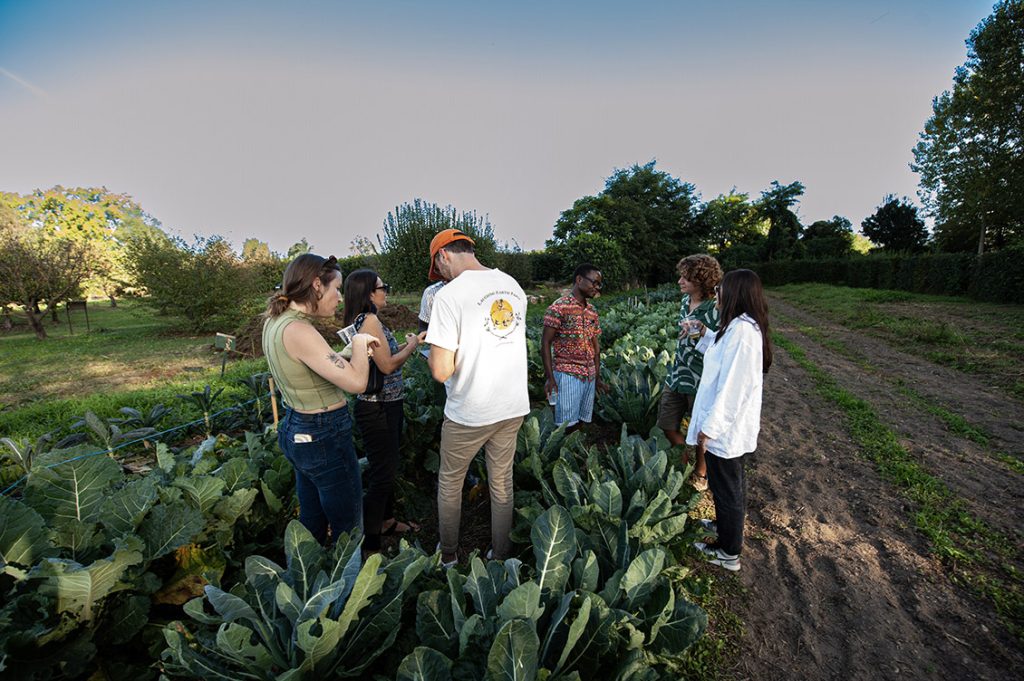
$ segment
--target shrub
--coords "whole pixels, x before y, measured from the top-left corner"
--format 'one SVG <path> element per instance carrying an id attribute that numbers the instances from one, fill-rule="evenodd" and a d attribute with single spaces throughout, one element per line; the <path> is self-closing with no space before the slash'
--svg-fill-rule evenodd
<path id="1" fill-rule="evenodd" d="M 243 318 L 238 301 L 248 300 L 260 294 L 268 295 L 267 284 L 272 275 L 260 268 L 246 266 L 222 237 L 214 236 L 207 238 L 199 238 L 191 245 L 179 238 L 140 238 L 129 242 L 127 251 L 128 267 L 137 284 L 149 293 L 145 302 L 165 314 L 177 315 L 183 318 L 188 329 L 197 332 L 235 328 Z"/>

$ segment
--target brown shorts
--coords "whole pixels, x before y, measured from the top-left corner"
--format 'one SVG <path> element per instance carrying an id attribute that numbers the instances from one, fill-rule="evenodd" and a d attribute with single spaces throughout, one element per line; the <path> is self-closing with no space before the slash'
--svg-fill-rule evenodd
<path id="1" fill-rule="evenodd" d="M 690 414 L 695 395 L 684 394 L 665 388 L 661 394 L 657 424 L 663 431 L 680 431 L 682 419 Z"/>

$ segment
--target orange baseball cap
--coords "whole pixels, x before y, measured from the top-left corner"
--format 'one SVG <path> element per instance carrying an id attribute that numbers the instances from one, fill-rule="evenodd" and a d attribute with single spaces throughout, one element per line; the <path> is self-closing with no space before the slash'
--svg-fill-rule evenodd
<path id="1" fill-rule="evenodd" d="M 475 245 L 474 240 L 466 234 L 460 230 L 451 228 L 440 231 L 432 240 L 430 246 L 430 265 L 428 273 L 428 279 L 432 281 L 438 281 L 442 278 L 435 272 L 434 265 L 436 255 L 442 248 L 458 240 L 465 240 Z"/>

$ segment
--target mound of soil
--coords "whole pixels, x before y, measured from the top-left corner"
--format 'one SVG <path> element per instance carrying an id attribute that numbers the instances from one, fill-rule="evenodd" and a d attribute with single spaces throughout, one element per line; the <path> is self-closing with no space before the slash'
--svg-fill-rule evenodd
<path id="1" fill-rule="evenodd" d="M 261 313 L 235 332 L 237 351 L 252 357 L 263 357 L 262 339 L 263 317 Z M 377 314 L 386 326 L 396 332 L 416 329 L 418 325 L 417 313 L 404 305 L 399 304 L 387 306 Z M 334 317 L 315 320 L 314 325 L 328 343 L 332 345 L 337 345 L 339 340 L 336 334 L 342 327 L 342 318 L 340 310 Z"/>

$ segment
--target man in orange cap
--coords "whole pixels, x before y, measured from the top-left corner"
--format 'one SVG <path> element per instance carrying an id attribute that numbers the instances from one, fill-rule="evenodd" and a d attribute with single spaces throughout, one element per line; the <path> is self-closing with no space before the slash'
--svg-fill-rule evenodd
<path id="1" fill-rule="evenodd" d="M 454 565 L 457 560 L 463 483 L 470 463 L 481 447 L 485 448 L 491 511 L 492 557 L 502 560 L 509 555 L 513 505 L 512 471 L 517 433 L 529 408 L 525 323 L 527 298 L 514 278 L 496 269 L 486 268 L 476 258 L 473 239 L 460 230 L 448 229 L 437 234 L 431 242 L 429 279 L 450 281 L 435 294 L 426 341 L 432 346 L 428 362 L 434 379 L 445 384 L 447 391 L 438 476 L 438 506 L 440 547 L 444 565 Z"/>

